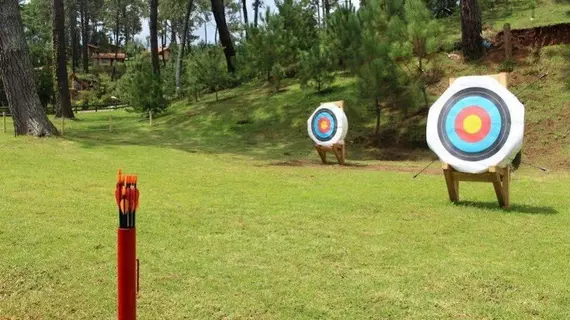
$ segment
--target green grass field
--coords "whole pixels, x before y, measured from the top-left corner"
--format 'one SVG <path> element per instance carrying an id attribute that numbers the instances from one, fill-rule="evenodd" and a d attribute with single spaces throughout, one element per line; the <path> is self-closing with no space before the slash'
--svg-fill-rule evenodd
<path id="1" fill-rule="evenodd" d="M 141 260 L 141 290 L 138 302 L 139 319 L 440 319 L 444 318 L 561 319 L 569 318 L 570 278 L 567 268 L 570 255 L 567 231 L 570 224 L 567 171 L 543 173 L 526 168 L 514 174 L 511 211 L 498 210 L 490 184 L 467 184 L 462 187 L 462 204 L 449 204 L 442 175 L 431 173 L 412 180 L 413 173 L 397 171 L 407 164 L 418 169 L 425 162 L 411 163 L 400 162 L 358 161 L 348 168 L 318 165 L 308 139 L 300 149 L 311 162 L 301 167 L 277 165 L 281 149 L 259 155 L 261 148 L 241 149 L 229 141 L 226 150 L 202 150 L 180 137 L 173 146 L 160 138 L 167 117 L 156 119 L 156 127 L 150 128 L 137 115 L 120 112 L 80 114 L 82 120 L 68 125 L 65 139 L 14 138 L 7 134 L 0 135 L 1 165 L 0 198 L 0 319 L 114 319 L 116 304 L 116 228 L 118 224 L 113 192 L 117 168 L 140 175 L 141 203 L 137 221 L 138 256 Z M 109 113 L 115 117 L 115 132 L 109 133 L 105 125 Z M 128 128 L 139 130 L 129 135 Z M 394 170 L 380 170 L 380 165 Z"/>
<path id="2" fill-rule="evenodd" d="M 381 135 L 395 144 L 377 147 L 367 143 L 374 129 L 374 115 L 355 91 L 354 78 L 339 74 L 331 91 L 323 94 L 303 90 L 286 80 L 284 90 L 278 94 L 256 83 L 221 92 L 217 102 L 212 94 L 202 97 L 201 102 L 177 101 L 149 127 L 147 118 L 120 110 L 78 114 L 78 120 L 65 123 L 65 137 L 48 139 L 14 138 L 10 120 L 7 134 L 0 133 L 0 320 L 31 319 L 116 319 L 116 245 L 117 211 L 113 195 L 117 169 L 138 174 L 142 200 L 137 219 L 138 256 L 141 262 L 141 289 L 138 301 L 138 319 L 570 319 L 569 226 L 570 132 L 569 45 L 543 48 L 540 59 L 518 59 L 508 85 L 526 105 L 524 161 L 552 169 L 544 173 L 525 165 L 514 173 L 510 210 L 499 210 L 491 184 L 461 184 L 461 204 L 449 203 L 444 180 L 436 164 L 417 180 L 411 177 L 434 157 L 425 147 L 425 109 L 411 107 L 408 119 L 398 109 L 383 110 Z M 321 165 L 306 132 L 306 119 L 321 101 L 346 100 L 349 121 L 348 150 L 349 166 Z M 484 22 L 499 30 L 505 21 L 517 28 L 568 21 L 568 3 L 550 3 L 537 7 L 534 21 L 530 21 L 530 10 L 517 6 L 512 13 L 499 6 L 485 12 Z M 429 63 L 438 64 L 444 73 L 439 82 L 428 88 L 432 102 L 446 89 L 448 77 L 499 72 L 498 62 L 486 61 L 469 65 L 448 59 L 443 52 Z M 447 37 L 456 40 L 459 19 L 455 16 L 445 20 Z M 543 81 L 533 82 L 542 73 L 549 73 Z"/>

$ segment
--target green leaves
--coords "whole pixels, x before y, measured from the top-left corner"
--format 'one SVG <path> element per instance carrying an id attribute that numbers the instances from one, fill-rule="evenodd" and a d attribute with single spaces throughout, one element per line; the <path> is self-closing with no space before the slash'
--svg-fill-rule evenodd
<path id="1" fill-rule="evenodd" d="M 159 113 L 163 111 L 167 108 L 167 102 L 163 96 L 162 85 L 160 78 L 154 77 L 152 71 L 152 67 L 149 60 L 141 57 L 138 57 L 127 63 L 127 72 L 119 81 L 118 86 L 118 90 L 122 93 L 121 98 L 127 101 L 136 110 L 144 114 L 151 110 L 155 113 Z"/>
<path id="2" fill-rule="evenodd" d="M 323 36 L 319 40 L 314 43 L 310 50 L 301 52 L 299 77 L 301 88 L 314 87 L 319 92 L 325 87 L 330 86 L 334 79 L 335 61 L 336 59 L 330 44 L 327 43 Z"/>

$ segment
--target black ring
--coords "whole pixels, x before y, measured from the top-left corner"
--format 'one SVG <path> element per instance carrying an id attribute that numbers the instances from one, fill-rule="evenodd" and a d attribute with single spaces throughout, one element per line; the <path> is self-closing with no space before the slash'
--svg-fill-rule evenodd
<path id="1" fill-rule="evenodd" d="M 457 92 L 450 97 L 443 106 L 438 119 L 438 134 L 444 148 L 452 155 L 462 160 L 471 161 L 478 161 L 489 158 L 497 153 L 505 144 L 510 132 L 511 121 L 509 109 L 504 101 L 498 94 L 491 90 L 479 87 L 470 87 Z M 481 151 L 474 153 L 470 153 L 460 150 L 451 143 L 445 129 L 446 121 L 448 115 L 453 106 L 460 100 L 467 96 L 478 96 L 489 100 L 496 106 L 501 118 L 501 127 L 499 135 L 492 145 Z"/>

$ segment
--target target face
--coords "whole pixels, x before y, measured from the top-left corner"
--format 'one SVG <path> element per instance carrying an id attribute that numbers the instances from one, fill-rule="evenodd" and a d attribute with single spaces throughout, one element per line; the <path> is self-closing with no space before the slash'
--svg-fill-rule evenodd
<path id="1" fill-rule="evenodd" d="M 472 87 L 460 91 L 453 95 L 443 106 L 438 123 L 438 134 L 445 148 L 457 158 L 470 161 L 476 161 L 491 157 L 504 146 L 510 127 L 511 120 L 509 111 L 503 99 L 493 91 L 483 88 Z"/>
<path id="2" fill-rule="evenodd" d="M 436 153 L 443 162 L 447 163 L 459 171 L 471 173 L 478 173 L 483 172 L 494 166 L 504 166 L 509 164 L 517 153 L 521 149 L 524 131 L 524 107 L 512 93 L 493 78 L 484 76 L 459 77 L 430 108 L 426 132 L 428 146 Z"/>
<path id="3" fill-rule="evenodd" d="M 320 109 L 313 117 L 311 129 L 315 137 L 320 141 L 324 142 L 328 141 L 332 139 L 336 133 L 337 129 L 337 121 L 336 117 L 333 112 L 328 109 Z"/>
<path id="4" fill-rule="evenodd" d="M 342 141 L 346 135 L 348 127 L 348 122 L 343 110 L 334 104 L 327 103 L 322 105 L 318 108 L 315 111 L 307 121 L 309 135 L 317 144 L 324 145 L 330 145 Z"/>

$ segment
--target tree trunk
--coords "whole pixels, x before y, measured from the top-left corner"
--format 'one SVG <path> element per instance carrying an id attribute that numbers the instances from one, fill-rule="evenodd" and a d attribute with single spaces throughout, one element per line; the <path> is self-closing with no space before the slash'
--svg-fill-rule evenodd
<path id="1" fill-rule="evenodd" d="M 160 72 L 160 66 L 158 54 L 158 35 L 157 31 L 158 27 L 158 0 L 150 0 L 150 19 L 149 24 L 151 53 L 153 74 L 156 76 L 158 76 Z"/>
<path id="2" fill-rule="evenodd" d="M 87 12 L 86 0 L 80 0 L 81 21 L 81 25 L 82 51 L 82 55 L 83 71 L 88 74 L 89 71 L 89 52 L 88 48 L 89 36 L 89 26 Z"/>
<path id="3" fill-rule="evenodd" d="M 323 0 L 324 13 L 323 14 L 323 24 L 326 26 L 327 21 L 329 16 L 330 10 L 330 0 Z"/>
<path id="4" fill-rule="evenodd" d="M 170 26 L 171 35 L 170 36 L 170 42 L 169 46 L 172 47 L 172 45 L 177 45 L 177 38 L 175 24 L 174 20 L 172 20 Z"/>
<path id="5" fill-rule="evenodd" d="M 118 57 L 120 42 L 119 44 L 120 23 L 121 5 L 121 1 L 117 0 L 117 5 L 116 22 L 114 34 L 115 36 L 114 42 L 115 44 L 115 56 L 113 61 L 111 61 L 112 66 L 112 70 L 111 81 L 115 81 L 116 77 L 116 66 Z"/>
<path id="6" fill-rule="evenodd" d="M 184 27 L 182 35 L 180 47 L 178 52 L 176 72 L 176 92 L 178 93 L 180 89 L 181 78 L 182 66 L 182 62 L 184 55 L 185 46 L 186 42 L 186 38 L 188 34 L 190 16 L 192 9 L 193 4 L 193 0 L 188 0 L 187 10 L 186 11 L 184 23 Z"/>
<path id="7" fill-rule="evenodd" d="M 254 28 L 257 28 L 258 24 L 259 8 L 259 1 L 261 0 L 254 0 Z"/>
<path id="8" fill-rule="evenodd" d="M 381 112 L 381 108 L 378 97 L 375 98 L 376 119 L 376 123 L 375 134 L 378 146 L 379 144 L 380 146 L 380 128 Z"/>
<path id="9" fill-rule="evenodd" d="M 222 0 L 211 0 L 212 10 L 216 23 L 217 28 L 219 31 L 220 39 L 221 43 L 224 48 L 224 52 L 226 59 L 228 72 L 234 73 L 235 71 L 234 61 L 235 53 L 234 47 L 232 42 L 231 35 L 226 22 L 225 15 L 225 8 Z"/>
<path id="10" fill-rule="evenodd" d="M 77 32 L 77 11 L 75 7 L 70 8 L 70 16 L 69 25 L 71 41 L 72 55 L 72 72 L 75 73 L 78 62 L 78 48 L 79 44 Z"/>
<path id="11" fill-rule="evenodd" d="M 208 43 L 207 27 L 207 23 L 205 21 L 204 26 L 205 41 L 204 39 L 205 43 Z"/>
<path id="12" fill-rule="evenodd" d="M 481 32 L 482 34 L 481 16 L 481 12 L 478 4 L 478 0 L 461 0 L 461 19 L 462 41 L 462 49 L 464 56 L 467 60 L 475 60 L 481 58 L 483 54 L 483 50 Z"/>
<path id="13" fill-rule="evenodd" d="M 168 25 L 168 21 L 165 21 L 162 29 L 161 42 L 161 56 L 164 68 L 165 66 L 166 68 L 166 62 L 164 54 L 164 50 L 166 45 L 166 34 Z"/>
<path id="14" fill-rule="evenodd" d="M 242 6 L 244 22 L 245 25 L 246 39 L 248 35 L 248 25 L 249 27 L 248 20 L 247 5 L 246 0 L 242 0 Z"/>
<path id="15" fill-rule="evenodd" d="M 0 71 L 9 109 L 13 119 L 15 135 L 26 135 L 43 136 L 58 135 L 58 131 L 48 119 L 42 107 L 36 88 L 27 44 L 25 40 L 23 23 L 20 15 L 18 1 L 12 0 L 0 0 Z"/>
<path id="16" fill-rule="evenodd" d="M 63 0 L 52 0 L 52 39 L 53 57 L 54 75 L 55 79 L 54 83 L 55 87 L 55 117 L 75 118 L 71 106 L 68 81 L 67 64 L 66 54 L 64 6 Z"/>
<path id="17" fill-rule="evenodd" d="M 320 0 L 316 0 L 317 17 L 317 25 L 321 26 L 320 25 L 321 23 L 320 10 Z"/>

